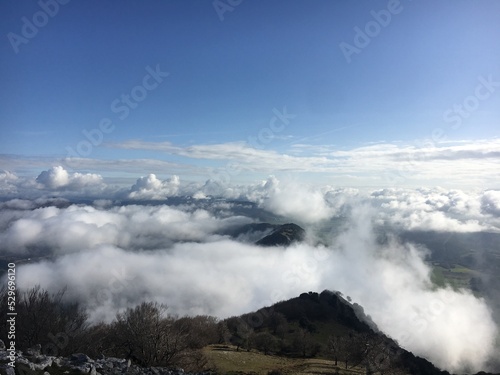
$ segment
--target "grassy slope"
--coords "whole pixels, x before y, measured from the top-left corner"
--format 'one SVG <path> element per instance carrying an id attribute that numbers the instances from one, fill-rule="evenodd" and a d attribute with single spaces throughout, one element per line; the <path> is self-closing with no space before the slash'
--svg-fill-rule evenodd
<path id="1" fill-rule="evenodd" d="M 470 282 L 471 278 L 475 276 L 480 274 L 480 272 L 458 265 L 455 265 L 451 268 L 446 268 L 438 264 L 434 264 L 431 279 L 436 286 L 441 287 L 448 285 L 452 286 L 455 289 L 470 289 Z"/>
<path id="2" fill-rule="evenodd" d="M 342 365 L 339 361 L 339 366 L 335 366 L 333 361 L 315 358 L 310 359 L 290 358 L 263 354 L 254 350 L 248 352 L 244 350 L 236 351 L 236 347 L 228 346 L 212 345 L 204 349 L 204 352 L 209 361 L 211 367 L 216 370 L 218 374 L 252 374 L 265 375 L 270 371 L 277 370 L 284 374 L 337 374 L 352 374 L 365 374 L 364 368 L 356 368 L 346 370 L 342 369 Z"/>

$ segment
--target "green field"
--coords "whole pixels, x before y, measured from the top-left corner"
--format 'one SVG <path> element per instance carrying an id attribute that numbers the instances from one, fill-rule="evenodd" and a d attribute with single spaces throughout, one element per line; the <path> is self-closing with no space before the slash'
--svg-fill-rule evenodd
<path id="1" fill-rule="evenodd" d="M 443 266 L 438 263 L 434 263 L 432 266 L 431 282 L 438 287 L 450 286 L 455 289 L 470 289 L 470 283 L 471 279 L 479 274 L 478 272 L 468 268 L 458 265 L 454 265 L 448 268 Z"/>

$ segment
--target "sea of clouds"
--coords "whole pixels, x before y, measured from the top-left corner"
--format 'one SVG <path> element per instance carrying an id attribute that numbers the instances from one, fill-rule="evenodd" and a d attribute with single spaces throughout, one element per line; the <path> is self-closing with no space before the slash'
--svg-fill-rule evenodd
<path id="1" fill-rule="evenodd" d="M 255 184 L 228 188 L 215 181 L 208 181 L 204 184 L 182 184 L 176 176 L 161 181 L 154 174 L 139 178 L 133 186 L 117 188 L 107 185 L 99 175 L 71 173 L 60 167 L 54 167 L 29 180 L 7 172 L 0 174 L 0 190 L 5 198 L 0 205 L 0 254 L 32 260 L 18 263 L 18 279 L 20 287 L 27 288 L 38 284 L 54 292 L 67 286 L 66 298 L 79 301 L 87 308 L 93 321 L 111 321 L 117 312 L 148 299 L 167 304 L 171 314 L 209 314 L 222 318 L 249 312 L 307 291 L 338 290 L 360 304 L 380 328 L 409 350 L 430 360 L 438 366 L 456 372 L 485 370 L 495 356 L 498 331 L 487 302 L 466 290 L 436 289 L 431 282 L 431 269 L 425 261 L 427 252 L 425 248 L 390 237 L 383 245 L 377 239 L 375 228 L 386 226 L 400 230 L 422 230 L 459 232 L 500 232 L 500 190 L 468 192 L 442 189 L 380 189 L 371 191 L 307 186 L 271 177 Z M 269 212 L 276 220 L 297 222 L 309 232 L 307 241 L 287 247 L 264 248 L 226 235 L 230 230 L 257 220 L 256 212 Z M 318 242 L 316 235 L 318 227 L 326 228 L 336 218 L 342 218 L 340 227 Z M 175 201 L 181 195 L 191 199 Z"/>

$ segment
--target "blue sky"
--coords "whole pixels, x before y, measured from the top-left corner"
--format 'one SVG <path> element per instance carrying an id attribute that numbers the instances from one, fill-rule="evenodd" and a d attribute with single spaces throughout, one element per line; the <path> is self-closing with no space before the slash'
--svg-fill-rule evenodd
<path id="1" fill-rule="evenodd" d="M 474 169 L 472 163 L 493 174 L 500 143 L 485 141 L 498 138 L 500 107 L 500 54 L 499 2 L 493 1 L 327 1 L 323 0 L 219 1 L 231 10 L 220 14 L 212 1 L 68 1 L 2 1 L 0 14 L 2 41 L 0 48 L 1 59 L 0 168 L 21 174 L 34 174 L 63 162 L 69 151 L 88 141 L 83 132 L 94 134 L 94 145 L 78 153 L 84 159 L 72 164 L 76 171 L 99 173 L 105 177 L 138 176 L 153 172 L 165 177 L 176 173 L 188 180 L 205 180 L 209 168 L 224 168 L 231 160 L 243 164 L 247 178 L 258 178 L 274 172 L 272 164 L 263 169 L 266 160 L 277 159 L 283 172 L 335 180 L 341 184 L 377 184 L 378 168 L 357 171 L 355 163 L 347 164 L 356 179 L 337 174 L 341 151 L 352 163 L 366 147 L 377 147 L 379 151 L 433 148 L 431 160 L 445 160 L 434 155 L 436 149 L 451 153 L 455 163 L 463 162 L 463 147 L 476 153 L 466 158 L 467 168 Z M 22 39 L 25 21 L 44 23 L 42 4 L 47 4 L 54 13 L 36 33 L 17 45 L 12 32 Z M 147 79 L 148 91 L 141 87 L 151 70 L 166 72 L 158 81 Z M 123 160 L 145 160 L 144 171 L 124 166 Z M 355 45 L 357 29 L 371 34 L 360 49 Z M 102 119 L 110 119 L 112 130 L 96 135 Z M 343 42 L 359 49 L 347 58 L 340 48 Z M 125 113 L 123 95 L 135 94 L 141 101 L 131 101 Z M 290 115 L 285 123 L 279 121 L 270 126 L 275 116 L 284 111 Z M 437 184 L 429 174 L 413 184 Z M 335 159 L 334 164 L 322 170 L 320 158 Z M 250 153 L 258 158 L 240 160 Z M 155 171 L 155 161 L 165 163 Z M 287 169 L 287 157 L 295 158 Z M 457 113 L 456 105 L 467 107 Z M 257 145 L 247 141 L 261 138 Z"/>

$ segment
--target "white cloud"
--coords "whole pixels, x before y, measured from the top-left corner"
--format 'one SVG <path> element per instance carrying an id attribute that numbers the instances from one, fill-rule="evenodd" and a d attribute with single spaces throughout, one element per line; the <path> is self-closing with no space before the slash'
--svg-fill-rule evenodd
<path id="1" fill-rule="evenodd" d="M 108 144 L 107 147 L 131 150 L 147 150 L 159 152 L 160 157 L 156 159 L 115 159 L 107 160 L 84 158 L 21 158 L 0 156 L 3 167 L 15 172 L 22 171 L 23 175 L 47 164 L 63 165 L 66 170 L 86 170 L 98 174 L 121 175 L 129 183 L 145 171 L 167 171 L 185 180 L 200 182 L 220 177 L 234 184 L 248 182 L 250 175 L 252 179 L 261 179 L 270 174 L 279 175 L 287 173 L 297 174 L 313 183 L 330 184 L 332 180 L 341 186 L 375 186 L 380 187 L 399 186 L 403 187 L 438 186 L 461 188 L 476 187 L 498 189 L 498 165 L 500 157 L 500 139 L 457 142 L 417 142 L 413 144 L 395 143 L 381 143 L 347 149 L 339 149 L 330 145 L 269 143 L 265 148 L 255 148 L 245 142 L 233 142 L 214 144 L 199 144 L 183 147 L 167 142 L 150 142 L 131 140 L 117 144 Z M 39 177 L 48 186 L 61 186 L 65 179 L 63 171 L 48 170 L 47 175 Z M 0 178 L 0 190 L 7 183 Z"/>
<path id="2" fill-rule="evenodd" d="M 202 242 L 210 230 L 224 225 L 204 211 L 178 212 L 165 207 L 158 208 L 134 206 L 117 208 L 106 212 L 77 208 L 68 209 L 68 215 L 78 215 L 80 223 L 90 224 L 98 231 L 113 221 L 118 233 L 128 233 L 135 226 L 141 226 L 140 231 L 130 233 L 131 237 L 140 236 L 154 245 L 154 236 L 162 230 L 171 231 L 179 240 L 183 228 L 190 236 L 198 230 L 200 242 L 177 243 L 167 250 L 158 244 L 149 251 L 130 251 L 130 247 L 102 243 L 90 251 L 64 255 L 51 262 L 47 261 L 17 267 L 22 288 L 37 284 L 54 291 L 64 285 L 68 285 L 68 297 L 77 299 L 89 307 L 93 319 L 112 319 L 116 312 L 144 300 L 154 300 L 166 303 L 171 313 L 186 314 L 212 314 L 222 317 L 248 312 L 284 299 L 296 296 L 303 291 L 329 289 L 340 290 L 362 305 L 380 327 L 408 349 L 451 371 L 478 371 L 483 369 L 487 359 L 495 353 L 494 342 L 497 331 L 486 303 L 465 291 L 455 291 L 449 288 L 436 290 L 431 287 L 430 270 L 424 263 L 422 249 L 393 242 L 383 247 L 377 244 L 371 225 L 373 210 L 367 206 L 355 208 L 346 231 L 328 247 L 300 244 L 287 248 L 263 248 L 218 237 Z M 21 230 L 29 229 L 30 237 L 35 238 L 46 230 L 42 221 L 31 218 L 42 226 L 25 221 Z M 55 218 L 69 224 L 55 209 L 36 213 L 47 220 Z M 87 233 L 83 231 L 72 234 L 73 242 L 84 248 Z"/>
<path id="3" fill-rule="evenodd" d="M 487 191 L 482 195 L 481 206 L 482 210 L 486 212 L 496 216 L 500 216 L 500 191 L 499 191 L 489 190 L 491 191 Z"/>
<path id="4" fill-rule="evenodd" d="M 467 192 L 456 190 L 448 190 L 440 188 L 427 189 L 385 189 L 373 192 L 371 198 L 375 206 L 380 208 L 378 221 L 407 230 L 424 230 L 458 232 L 500 231 L 500 223 L 482 212 L 481 205 L 485 199 L 483 193 Z"/>
<path id="5" fill-rule="evenodd" d="M 127 188 L 121 188 L 106 184 L 100 175 L 93 174 L 71 173 L 59 166 L 40 173 L 37 180 L 21 178 L 10 172 L 0 173 L 0 190 L 5 192 L 4 197 L 21 198 L 41 198 L 46 201 L 48 195 L 69 199 L 78 198 L 104 199 L 110 201 L 123 199 L 146 200 L 160 200 L 175 196 L 190 196 L 200 200 L 209 197 L 231 199 L 245 199 L 255 203 L 260 207 L 277 215 L 305 223 L 316 222 L 347 213 L 350 206 L 361 201 L 368 201 L 380 209 L 378 221 L 409 230 L 428 230 L 465 232 L 484 231 L 500 231 L 500 201 L 497 190 L 479 191 L 467 191 L 455 189 L 433 188 L 387 188 L 373 191 L 356 189 L 301 184 L 295 179 L 285 179 L 272 176 L 256 184 L 237 185 L 222 181 L 210 179 L 203 184 L 191 182 L 183 183 L 177 174 L 163 180 L 152 174 L 137 179 L 135 183 Z M 23 200 L 2 205 L 20 206 Z M 42 205 L 37 203 L 35 207 Z"/>
<path id="6" fill-rule="evenodd" d="M 149 174 L 148 176 L 139 178 L 131 188 L 128 197 L 132 199 L 164 199 L 171 196 L 175 196 L 179 190 L 180 182 L 179 177 L 175 175 L 168 179 L 169 180 L 162 181 L 157 178 L 155 174 Z"/>
<path id="7" fill-rule="evenodd" d="M 260 207 L 281 216 L 283 216 L 302 223 L 309 223 L 319 221 L 330 218 L 336 213 L 332 206 L 329 205 L 323 193 L 319 189 L 292 182 L 282 183 L 276 177 L 272 176 L 260 184 L 250 188 L 247 194 L 247 198 L 252 201 L 258 203 Z"/>
<path id="8" fill-rule="evenodd" d="M 356 207 L 348 230 L 336 240 L 336 246 L 343 250 L 344 258 L 336 259 L 334 270 L 330 280 L 362 304 L 382 330 L 397 340 L 404 347 L 430 359 L 437 365 L 452 371 L 462 371 L 469 366 L 470 371 L 479 371 L 494 351 L 494 342 L 498 331 L 492 319 L 490 310 L 484 301 L 465 291 L 455 291 L 450 288 L 434 290 L 430 281 L 430 269 L 423 261 L 424 254 L 421 249 L 408 245 L 401 245 L 393 241 L 383 247 L 375 244 L 375 238 L 370 222 L 373 211 L 369 206 Z"/>
<path id="9" fill-rule="evenodd" d="M 265 149 L 256 149 L 244 142 L 235 142 L 207 145 L 195 145 L 187 147 L 180 147 L 167 142 L 147 142 L 134 140 L 112 145 L 112 147 L 137 150 L 151 150 L 173 155 L 179 155 L 193 160 L 191 165 L 197 165 L 197 160 L 228 161 L 236 163 L 240 171 L 261 173 L 298 172 L 311 175 L 319 173 L 343 182 L 347 181 L 360 185 L 375 184 L 380 185 L 424 186 L 442 185 L 449 186 L 488 186 L 493 187 L 496 182 L 495 176 L 498 172 L 497 166 L 500 158 L 500 139 L 448 143 L 424 142 L 412 145 L 383 143 L 343 150 L 336 149 L 330 146 L 298 144 L 289 146 L 288 151 L 279 152 L 269 147 Z M 236 174 L 232 178 L 236 180 L 242 177 Z M 322 178 L 314 175 L 315 179 Z"/>
<path id="10" fill-rule="evenodd" d="M 8 171 L 1 171 L 0 174 L 0 181 L 4 182 L 15 181 L 18 179 L 16 175 Z"/>
<path id="11" fill-rule="evenodd" d="M 61 166 L 55 166 L 46 171 L 42 171 L 36 179 L 36 180 L 44 189 L 55 189 L 53 190 L 62 189 L 77 190 L 92 186 L 102 186 L 102 176 L 95 174 L 89 174 L 73 173 L 71 174 Z"/>
<path id="12" fill-rule="evenodd" d="M 45 207 L 29 211 L 7 210 L 0 215 L 0 251 L 17 254 L 43 254 L 47 252 L 57 254 L 92 250 L 101 245 L 113 245 L 135 250 L 171 247 L 173 243 L 181 241 L 210 241 L 220 238 L 218 232 L 232 226 L 252 222 L 249 218 L 241 217 L 221 218 L 213 216 L 204 210 L 190 207 L 176 208 L 165 206 L 139 206 L 133 205 L 103 209 L 86 206 L 73 205 L 67 208 Z"/>
<path id="13" fill-rule="evenodd" d="M 16 186 L 19 181 L 19 179 L 14 173 L 7 171 L 0 171 L 0 196 L 9 196 L 13 195 L 17 193 L 17 188 Z"/>
<path id="14" fill-rule="evenodd" d="M 46 171 L 41 172 L 39 176 L 37 177 L 36 181 L 45 187 L 51 189 L 55 189 L 67 186 L 69 183 L 69 175 L 67 171 L 61 166 L 57 166 L 50 169 Z"/>

